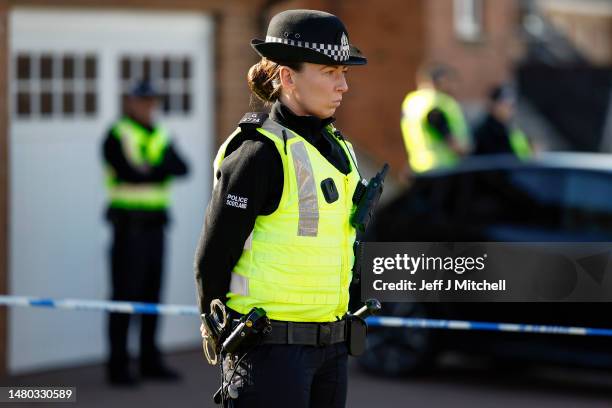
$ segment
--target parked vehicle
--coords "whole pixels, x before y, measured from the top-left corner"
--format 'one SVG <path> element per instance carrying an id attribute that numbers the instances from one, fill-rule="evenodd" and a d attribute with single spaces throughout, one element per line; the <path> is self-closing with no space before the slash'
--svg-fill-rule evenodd
<path id="1" fill-rule="evenodd" d="M 549 153 L 527 162 L 521 162 L 511 157 L 495 156 L 470 159 L 455 169 L 425 173 L 416 177 L 413 184 L 377 212 L 367 240 L 385 242 L 612 242 L 612 155 L 572 153 Z M 369 337 L 369 349 L 358 361 L 365 369 L 388 375 L 417 374 L 435 362 L 435 357 L 442 351 L 451 350 L 490 355 L 511 362 L 524 361 L 552 362 L 611 368 L 612 364 L 612 338 L 600 337 L 422 329 L 372 328 Z M 389 303 L 383 305 L 383 315 L 573 326 L 612 328 L 611 303 L 503 303 Z"/>

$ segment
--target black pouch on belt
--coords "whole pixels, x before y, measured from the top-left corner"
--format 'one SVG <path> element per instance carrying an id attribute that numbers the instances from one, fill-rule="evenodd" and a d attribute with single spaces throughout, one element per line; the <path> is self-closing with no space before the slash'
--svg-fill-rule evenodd
<path id="1" fill-rule="evenodd" d="M 366 322 L 360 317 L 352 315 L 347 315 L 347 343 L 348 351 L 351 356 L 360 356 L 364 352 L 366 348 L 367 326 Z"/>

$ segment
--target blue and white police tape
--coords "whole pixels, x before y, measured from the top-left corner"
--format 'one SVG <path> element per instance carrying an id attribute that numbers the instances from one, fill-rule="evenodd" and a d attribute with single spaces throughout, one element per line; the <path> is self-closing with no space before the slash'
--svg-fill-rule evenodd
<path id="1" fill-rule="evenodd" d="M 426 329 L 457 330 L 489 331 L 523 333 L 593 336 L 605 336 L 612 337 L 612 329 L 525 324 L 452 320 L 376 316 L 367 318 L 368 326 L 373 327 L 417 328 Z M 0 305 L 11 306 L 39 307 L 74 310 L 95 310 L 109 312 L 136 314 L 154 314 L 169 315 L 200 316 L 197 306 L 181 305 L 171 305 L 135 302 L 40 298 L 17 296 L 0 296 Z"/>
<path id="2" fill-rule="evenodd" d="M 134 314 L 152 314 L 175 315 L 194 315 L 199 316 L 198 308 L 194 306 L 178 305 L 169 305 L 149 303 L 118 301 L 110 301 L 67 299 L 36 298 L 32 297 L 12 296 L 0 296 L 0 305 L 12 306 L 41 307 L 57 309 L 80 310 L 96 310 L 110 312 Z"/>
<path id="3" fill-rule="evenodd" d="M 548 334 L 590 336 L 612 336 L 612 329 L 562 326 L 539 325 L 516 323 L 505 323 L 491 322 L 432 319 L 375 316 L 367 319 L 368 327 L 399 327 L 452 330 L 496 331 L 501 332 Z"/>

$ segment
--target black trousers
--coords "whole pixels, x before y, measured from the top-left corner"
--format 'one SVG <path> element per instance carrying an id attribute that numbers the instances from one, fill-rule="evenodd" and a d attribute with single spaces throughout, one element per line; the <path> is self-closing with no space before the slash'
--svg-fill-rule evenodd
<path id="1" fill-rule="evenodd" d="M 162 270 L 164 246 L 164 226 L 156 224 L 123 222 L 113 224 L 114 236 L 111 252 L 112 300 L 147 302 L 155 303 L 159 302 L 162 279 Z M 129 359 L 127 348 L 127 342 L 129 325 L 133 315 L 121 313 L 109 313 L 108 329 L 110 352 L 108 364 L 111 371 L 118 372 L 126 369 Z M 156 315 L 142 314 L 140 318 L 140 358 L 141 366 L 154 365 L 159 364 L 160 354 L 155 340 L 158 319 Z"/>
<path id="2" fill-rule="evenodd" d="M 261 345 L 252 350 L 243 361 L 232 381 L 238 387 L 239 397 L 230 401 L 226 406 L 238 408 L 248 407 L 276 408 L 342 408 L 346 405 L 347 383 L 347 366 L 348 354 L 345 342 L 322 347 L 295 345 Z M 228 373 L 228 367 L 224 363 L 224 373 Z"/>

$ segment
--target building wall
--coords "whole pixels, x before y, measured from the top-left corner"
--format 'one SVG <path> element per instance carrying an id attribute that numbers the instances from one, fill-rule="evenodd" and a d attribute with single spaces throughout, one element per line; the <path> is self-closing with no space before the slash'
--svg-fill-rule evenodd
<path id="1" fill-rule="evenodd" d="M 406 154 L 400 130 L 401 104 L 407 93 L 415 87 L 415 73 L 425 53 L 424 29 L 424 1 L 377 0 L 356 0 L 342 3 L 336 7 L 338 15 L 345 20 L 353 43 L 357 45 L 368 58 L 368 66 L 351 68 L 349 75 L 351 89 L 342 108 L 338 115 L 339 123 L 347 135 L 356 141 L 359 148 L 368 152 L 380 162 L 389 162 L 395 174 L 401 172 L 406 164 Z"/>
<path id="2" fill-rule="evenodd" d="M 219 109 L 217 113 L 218 123 L 217 140 L 219 144 L 234 130 L 244 113 L 249 110 L 251 98 L 249 89 L 246 80 L 248 70 L 259 58 L 250 45 L 251 38 L 258 36 L 258 15 L 261 6 L 257 2 L 241 1 L 231 1 L 217 12 L 218 24 L 218 34 L 216 42 L 216 49 L 218 54 L 216 92 Z"/>
<path id="3" fill-rule="evenodd" d="M 9 212 L 8 205 L 9 199 L 8 195 L 9 191 L 8 158 L 8 109 L 7 105 L 8 95 L 8 75 L 6 71 L 8 64 L 8 40 L 7 36 L 8 28 L 8 6 L 6 1 L 0 0 L 0 294 L 6 294 L 8 285 L 7 281 L 9 260 L 8 253 Z M 0 307 L 0 375 L 4 375 L 7 364 L 7 338 L 6 334 L 7 322 L 7 313 L 5 307 Z"/>
<path id="4" fill-rule="evenodd" d="M 485 97 L 491 86 L 500 82 L 512 79 L 513 62 L 517 60 L 522 51 L 522 46 L 517 39 L 519 23 L 519 0 L 507 0 L 483 1 L 483 35 L 479 40 L 472 42 L 463 41 L 457 38 L 454 27 L 453 18 L 453 0 L 428 0 L 426 4 L 427 56 L 430 61 L 449 63 L 460 72 L 460 81 L 457 87 L 457 96 L 463 103 L 472 104 L 477 103 Z"/>
<path id="5" fill-rule="evenodd" d="M 229 0 L 222 2 L 211 0 L 178 0 L 171 3 L 159 0 L 110 0 L 105 2 L 89 0 L 65 0 L 57 1 L 27 0 L 0 0 L 0 69 L 2 76 L 0 83 L 0 293 L 5 294 L 8 286 L 8 215 L 9 194 L 7 168 L 8 157 L 7 76 L 6 68 L 9 55 L 8 43 L 7 16 L 12 7 L 45 7 L 55 10 L 64 8 L 73 9 L 101 8 L 149 11 L 161 10 L 178 11 L 191 11 L 213 15 L 216 23 L 215 48 L 216 50 L 214 92 L 217 102 L 214 114 L 215 138 L 219 140 L 225 137 L 234 127 L 244 111 L 249 99 L 246 83 L 243 79 L 248 68 L 256 58 L 249 54 L 249 40 L 253 37 L 257 27 L 257 16 L 261 1 Z M 6 370 L 7 330 L 5 309 L 0 309 L 0 375 Z M 212 161 L 212 156 L 201 159 Z M 206 134 L 201 137 L 211 137 Z"/>

